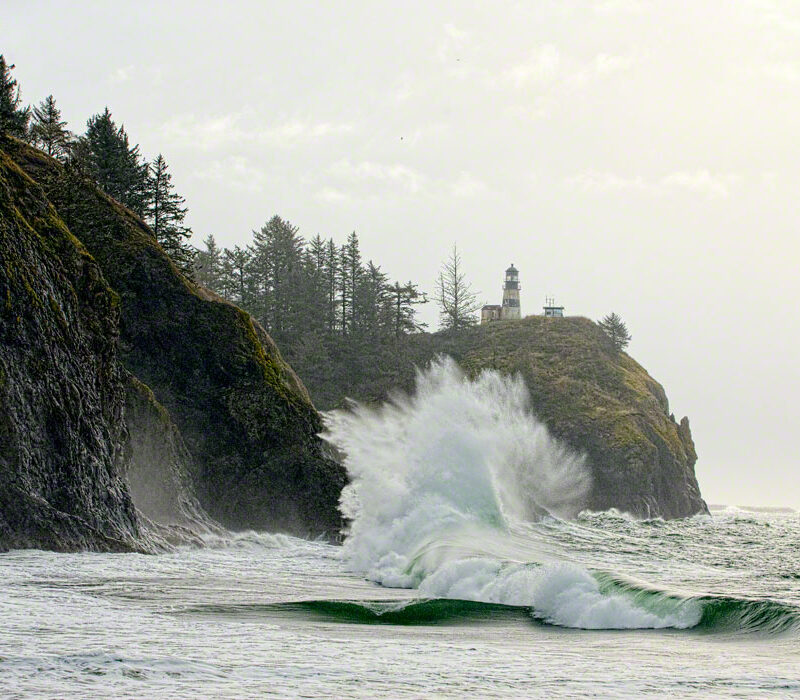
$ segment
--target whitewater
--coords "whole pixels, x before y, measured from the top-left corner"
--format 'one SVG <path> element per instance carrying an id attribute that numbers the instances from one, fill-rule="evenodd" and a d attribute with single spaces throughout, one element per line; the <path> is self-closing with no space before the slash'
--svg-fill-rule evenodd
<path id="1" fill-rule="evenodd" d="M 263 532 L 207 536 L 204 545 L 157 555 L 16 551 L 0 555 L 0 697 L 462 697 L 699 696 L 785 696 L 800 693 L 800 513 L 721 506 L 688 520 L 635 520 L 623 513 L 582 513 L 581 503 L 592 483 L 587 458 L 561 445 L 536 418 L 522 380 L 488 371 L 470 379 L 445 357 L 418 376 L 416 390 L 377 407 L 355 405 L 326 416 L 325 438 L 343 457 L 352 481 L 341 497 L 349 530 L 342 546 Z"/>
<path id="2" fill-rule="evenodd" d="M 416 588 L 426 596 L 531 607 L 535 616 L 554 624 L 589 629 L 691 627 L 700 622 L 701 607 L 691 601 L 674 601 L 667 596 L 645 607 L 624 593 L 601 592 L 600 582 L 586 569 L 570 561 L 569 552 L 553 549 L 524 524 L 547 517 L 574 518 L 592 482 L 585 458 L 558 443 L 532 413 L 523 379 L 486 370 L 470 381 L 452 359 L 443 358 L 417 377 L 416 392 L 411 396 L 399 396 L 378 409 L 354 405 L 350 411 L 331 414 L 326 438 L 343 452 L 352 483 L 342 496 L 343 512 L 353 523 L 344 547 L 344 558 L 351 569 L 384 586 Z M 503 551 L 503 559 L 486 554 Z"/>

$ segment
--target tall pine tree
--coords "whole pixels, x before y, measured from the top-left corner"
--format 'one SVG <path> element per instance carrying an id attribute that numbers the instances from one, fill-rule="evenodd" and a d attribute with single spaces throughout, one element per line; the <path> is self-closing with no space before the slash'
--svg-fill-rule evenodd
<path id="1" fill-rule="evenodd" d="M 632 337 L 628 331 L 627 327 L 619 315 L 613 312 L 605 317 L 597 323 L 611 341 L 615 349 L 619 352 L 625 349 L 631 341 Z"/>
<path id="2" fill-rule="evenodd" d="M 332 238 L 325 244 L 323 264 L 322 265 L 323 285 L 325 292 L 324 302 L 326 306 L 326 314 L 327 326 L 329 333 L 333 333 L 339 326 L 337 321 L 338 315 L 337 290 L 338 290 L 341 271 L 338 249 Z"/>
<path id="3" fill-rule="evenodd" d="M 254 296 L 251 284 L 249 269 L 252 259 L 252 251 L 248 248 L 242 248 L 236 244 L 233 250 L 224 249 L 222 262 L 223 278 L 223 295 L 227 298 L 244 307 L 249 309 Z"/>
<path id="4" fill-rule="evenodd" d="M 53 157 L 63 160 L 67 155 L 70 139 L 70 133 L 66 127 L 68 123 L 62 119 L 61 112 L 57 106 L 53 95 L 49 95 L 39 106 L 33 108 L 33 118 L 30 130 L 30 135 L 32 143 Z"/>
<path id="5" fill-rule="evenodd" d="M 387 312 L 389 307 L 387 302 L 389 297 L 388 284 L 388 277 L 371 259 L 360 277 L 356 291 L 355 306 L 356 330 L 360 331 L 363 335 L 373 341 L 384 337 L 390 325 L 390 319 Z"/>
<path id="6" fill-rule="evenodd" d="M 357 292 L 363 271 L 359 242 L 356 232 L 354 230 L 348 237 L 347 242 L 342 246 L 340 254 L 341 258 L 340 277 L 341 329 L 345 332 L 352 330 L 357 322 L 358 312 L 356 300 Z"/>
<path id="7" fill-rule="evenodd" d="M 88 120 L 85 138 L 85 153 L 88 160 L 86 165 L 88 172 L 105 192 L 140 216 L 144 216 L 147 198 L 147 164 L 142 162 L 138 145 L 131 146 L 123 125 L 118 128 L 112 117 L 110 110 L 106 107 L 103 113 L 94 116 Z"/>
<path id="8" fill-rule="evenodd" d="M 463 269 L 461 258 L 456 245 L 454 245 L 451 255 L 443 264 L 437 282 L 436 300 L 440 307 L 440 317 L 442 326 L 445 330 L 458 331 L 476 324 L 475 312 L 480 308 L 476 293 L 472 292 L 470 283 L 466 279 Z"/>
<path id="9" fill-rule="evenodd" d="M 288 337 L 297 332 L 301 324 L 302 295 L 305 276 L 303 251 L 304 243 L 295 226 L 278 216 L 274 216 L 259 230 L 254 232 L 252 271 L 255 277 L 254 283 L 260 298 L 256 302 L 254 314 L 280 345 Z"/>
<path id="10" fill-rule="evenodd" d="M 12 78 L 11 72 L 16 65 L 8 65 L 3 55 L 0 54 L 0 137 L 9 135 L 25 140 L 28 136 L 28 125 L 30 117 L 30 107 L 21 108 L 21 90 L 16 80 Z"/>
<path id="11" fill-rule="evenodd" d="M 219 294 L 223 294 L 222 284 L 223 276 L 222 263 L 223 253 L 217 245 L 213 234 L 209 234 L 203 242 L 205 249 L 197 250 L 194 261 L 194 279 L 207 288 Z"/>
<path id="12" fill-rule="evenodd" d="M 395 337 L 398 338 L 405 334 L 422 331 L 428 324 L 416 322 L 416 311 L 414 306 L 428 302 L 426 294 L 418 290 L 418 285 L 409 281 L 404 285 L 396 282 L 388 288 L 388 299 L 391 309 L 392 327 Z"/>
<path id="13" fill-rule="evenodd" d="M 183 223 L 186 215 L 185 199 L 175 192 L 168 166 L 160 153 L 149 166 L 145 189 L 146 207 L 145 212 L 147 221 L 164 250 L 184 273 L 190 274 L 193 269 L 194 248 L 187 242 L 193 232 Z"/>

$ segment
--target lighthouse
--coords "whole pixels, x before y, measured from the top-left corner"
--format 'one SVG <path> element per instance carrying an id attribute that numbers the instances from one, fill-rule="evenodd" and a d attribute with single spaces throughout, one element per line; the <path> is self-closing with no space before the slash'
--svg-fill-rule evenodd
<path id="1" fill-rule="evenodd" d="M 493 321 L 502 320 L 517 320 L 521 319 L 519 289 L 519 273 L 512 263 L 510 267 L 506 270 L 503 290 L 502 305 L 484 305 L 481 310 L 481 324 L 485 324 Z"/>
<path id="2" fill-rule="evenodd" d="M 501 319 L 517 320 L 521 318 L 519 290 L 519 273 L 512 263 L 505 273 L 505 279 L 503 289 Z"/>

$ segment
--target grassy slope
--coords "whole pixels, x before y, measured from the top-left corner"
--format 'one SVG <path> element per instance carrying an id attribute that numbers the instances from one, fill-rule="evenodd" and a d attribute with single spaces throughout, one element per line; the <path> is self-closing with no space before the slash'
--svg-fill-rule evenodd
<path id="1" fill-rule="evenodd" d="M 560 319 L 529 317 L 520 321 L 503 321 L 477 327 L 455 337 L 444 334 L 422 336 L 417 343 L 416 360 L 423 363 L 439 352 L 451 355 L 471 374 L 485 368 L 521 374 L 529 387 L 534 410 L 556 436 L 590 455 L 595 483 L 589 507 L 600 509 L 617 507 L 639 515 L 682 516 L 705 510 L 694 474 L 696 455 L 686 418 L 678 425 L 671 416 L 664 389 L 637 363 L 625 353 L 617 353 L 599 327 L 587 318 L 571 317 Z"/>

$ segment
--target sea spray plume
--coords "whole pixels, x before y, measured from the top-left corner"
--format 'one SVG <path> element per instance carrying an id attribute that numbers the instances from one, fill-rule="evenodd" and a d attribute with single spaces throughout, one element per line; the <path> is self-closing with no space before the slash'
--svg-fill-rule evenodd
<path id="1" fill-rule="evenodd" d="M 531 526 L 522 522 L 546 513 L 566 517 L 578 512 L 591 485 L 585 460 L 561 446 L 532 414 L 523 380 L 487 371 L 470 381 L 449 358 L 442 358 L 418 374 L 414 395 L 397 397 L 377 409 L 353 403 L 352 410 L 329 413 L 325 438 L 341 450 L 352 481 L 342 494 L 341 510 L 353 523 L 342 554 L 348 568 L 388 587 L 417 587 L 423 596 L 530 607 L 534 616 L 551 624 L 587 628 L 691 627 L 699 622 L 702 608 L 693 601 L 658 599 L 642 604 L 627 590 L 606 590 L 595 574 L 557 555 L 524 534 Z"/>
<path id="2" fill-rule="evenodd" d="M 472 381 L 465 376 L 451 358 L 440 358 L 424 371 L 418 371 L 415 394 L 396 397 L 377 409 L 355 404 L 350 411 L 334 411 L 326 417 L 327 433 L 323 436 L 342 451 L 352 482 L 341 498 L 343 514 L 352 519 L 351 531 L 345 545 L 345 555 L 352 568 L 388 586 L 416 586 L 435 565 L 431 558 L 446 556 L 441 550 L 429 546 L 451 535 L 463 539 L 466 533 L 485 536 L 505 530 L 509 522 L 532 519 L 548 513 L 563 517 L 577 514 L 592 482 L 584 458 L 562 447 L 531 413 L 526 386 L 520 377 L 505 377 L 494 371 L 485 371 Z"/>

